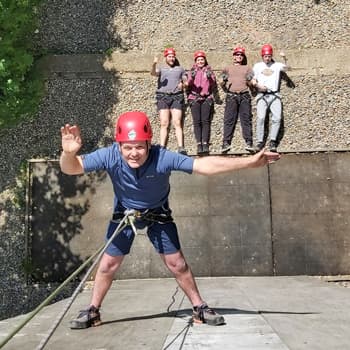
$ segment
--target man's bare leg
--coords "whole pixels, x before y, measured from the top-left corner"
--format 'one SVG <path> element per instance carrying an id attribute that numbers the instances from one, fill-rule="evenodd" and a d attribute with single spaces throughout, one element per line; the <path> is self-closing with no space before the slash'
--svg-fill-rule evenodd
<path id="1" fill-rule="evenodd" d="M 179 285 L 182 289 L 192 304 L 193 308 L 193 312 L 192 316 L 193 322 L 200 323 L 206 323 L 215 326 L 225 324 L 225 320 L 223 316 L 219 314 L 212 309 L 205 303 L 201 297 L 194 277 L 190 268 L 187 264 L 182 252 L 181 250 L 176 253 L 165 255 L 161 254 L 161 257 L 170 271 L 173 273 Z"/>
<path id="2" fill-rule="evenodd" d="M 167 267 L 173 274 L 177 282 L 188 298 L 192 304 L 194 306 L 202 304 L 204 302 L 200 295 L 195 279 L 190 268 L 187 264 L 181 250 L 173 254 L 166 254 L 168 255 L 160 254 L 162 259 Z"/>
<path id="3" fill-rule="evenodd" d="M 124 256 L 120 256 L 114 257 L 104 254 L 100 262 L 95 278 L 91 301 L 90 305 L 87 310 L 82 310 L 77 317 L 70 322 L 70 329 L 82 329 L 87 328 L 93 326 L 97 326 L 101 324 L 101 319 L 99 309 L 107 293 L 110 288 L 113 281 L 114 276 L 116 272 L 120 266 L 123 260 Z"/>
<path id="4" fill-rule="evenodd" d="M 102 303 L 104 298 L 112 284 L 115 274 L 119 268 L 125 256 L 116 256 L 114 257 L 107 254 L 104 254 L 101 260 L 95 277 L 93 291 L 91 300 L 91 304 L 98 308 L 100 307 Z"/>

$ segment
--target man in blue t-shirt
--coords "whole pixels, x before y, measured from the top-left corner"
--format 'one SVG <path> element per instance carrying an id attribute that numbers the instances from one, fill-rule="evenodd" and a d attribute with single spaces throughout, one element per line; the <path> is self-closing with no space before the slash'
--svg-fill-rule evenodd
<path id="1" fill-rule="evenodd" d="M 116 229 L 126 210 L 137 210 L 140 215 L 135 222 L 135 226 L 139 228 L 147 228 L 147 235 L 167 267 L 172 273 L 193 306 L 193 322 L 215 325 L 224 324 L 224 318 L 208 306 L 201 297 L 191 270 L 186 261 L 181 249 L 176 225 L 173 221 L 168 203 L 168 198 L 170 189 L 169 178 L 172 171 L 180 171 L 204 175 L 210 175 L 219 174 L 245 168 L 253 168 L 263 166 L 270 162 L 278 160 L 280 156 L 276 153 L 261 151 L 253 156 L 238 158 L 228 158 L 223 156 L 192 158 L 182 154 L 169 151 L 159 146 L 151 145 L 152 131 L 150 123 L 146 113 L 136 111 L 125 113 L 119 116 L 116 126 L 115 143 L 111 146 L 83 155 L 77 154 L 82 144 L 79 127 L 68 124 L 61 128 L 63 150 L 60 159 L 61 171 L 72 176 L 98 170 L 105 170 L 109 175 L 113 185 L 115 197 L 113 217 L 109 224 L 106 235 L 106 241 L 110 238 Z M 91 301 L 88 308 L 79 313 L 76 319 L 71 321 L 71 329 L 77 329 L 100 325 L 101 321 L 99 309 L 106 294 L 111 286 L 114 276 L 125 256 L 129 253 L 134 237 L 134 233 L 131 226 L 126 226 L 113 240 L 102 257 L 97 270 Z"/>

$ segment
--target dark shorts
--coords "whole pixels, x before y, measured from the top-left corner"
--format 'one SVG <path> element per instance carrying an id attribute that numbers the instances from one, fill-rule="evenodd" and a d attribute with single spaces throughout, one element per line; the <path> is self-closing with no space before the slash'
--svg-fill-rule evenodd
<path id="1" fill-rule="evenodd" d="M 136 220 L 135 224 L 136 228 L 141 229 L 147 227 L 147 235 L 157 252 L 161 254 L 170 254 L 175 253 L 180 250 L 180 245 L 177 228 L 175 222 L 164 223 L 152 222 L 144 220 Z M 114 239 L 108 247 L 106 251 L 107 254 L 113 256 L 120 256 L 129 254 L 135 235 L 131 227 L 127 225 Z M 106 236 L 106 242 L 112 236 L 118 225 L 118 221 L 110 221 Z"/>
<path id="2" fill-rule="evenodd" d="M 175 109 L 182 110 L 184 105 L 184 95 L 182 94 L 157 94 L 156 97 L 157 105 L 157 109 L 158 111 L 162 109 Z"/>

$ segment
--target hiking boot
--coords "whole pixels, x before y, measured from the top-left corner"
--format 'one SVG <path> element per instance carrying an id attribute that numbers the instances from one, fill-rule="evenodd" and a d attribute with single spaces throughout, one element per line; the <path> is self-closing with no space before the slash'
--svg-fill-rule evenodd
<path id="1" fill-rule="evenodd" d="M 203 148 L 202 144 L 197 144 L 197 155 L 201 155 L 203 152 Z"/>
<path id="2" fill-rule="evenodd" d="M 246 142 L 245 149 L 247 151 L 252 154 L 254 154 L 256 151 L 251 142 Z"/>
<path id="3" fill-rule="evenodd" d="M 277 142 L 275 140 L 271 140 L 269 144 L 269 150 L 272 152 L 277 152 Z"/>
<path id="4" fill-rule="evenodd" d="M 255 151 L 257 152 L 261 151 L 264 147 L 264 143 L 262 142 L 258 142 L 256 146 L 255 147 Z"/>
<path id="5" fill-rule="evenodd" d="M 102 322 L 101 321 L 99 309 L 93 306 L 90 306 L 89 308 L 85 310 L 81 310 L 78 316 L 74 319 L 70 321 L 70 328 L 73 329 L 83 329 L 91 327 L 99 326 Z"/>
<path id="6" fill-rule="evenodd" d="M 186 150 L 183 146 L 179 146 L 178 149 L 178 153 L 185 155 L 187 155 L 187 151 Z"/>
<path id="7" fill-rule="evenodd" d="M 192 313 L 193 322 L 198 323 L 207 323 L 205 324 L 216 326 L 225 324 L 225 320 L 223 316 L 215 312 L 213 309 L 209 308 L 207 304 L 203 303 L 202 305 L 193 307 L 193 315 Z"/>
<path id="8" fill-rule="evenodd" d="M 221 153 L 226 154 L 231 148 L 231 146 L 228 142 L 224 142 L 221 148 Z"/>
<path id="9" fill-rule="evenodd" d="M 206 143 L 202 145 L 202 154 L 209 154 L 209 144 Z"/>

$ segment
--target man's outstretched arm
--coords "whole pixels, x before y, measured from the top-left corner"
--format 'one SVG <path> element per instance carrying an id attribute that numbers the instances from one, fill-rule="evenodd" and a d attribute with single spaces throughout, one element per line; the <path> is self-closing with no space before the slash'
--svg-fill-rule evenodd
<path id="1" fill-rule="evenodd" d="M 60 166 L 63 173 L 70 175 L 76 175 L 83 174 L 84 170 L 82 161 L 81 157 L 76 154 L 81 148 L 82 144 L 79 127 L 74 125 L 73 126 L 66 124 L 61 130 L 62 148 L 63 150 L 60 157 Z"/>
<path id="2" fill-rule="evenodd" d="M 266 164 L 274 162 L 280 159 L 280 154 L 263 150 L 252 156 L 244 157 L 211 156 L 198 158 L 194 159 L 193 173 L 204 175 L 212 175 L 226 173 L 241 169 L 250 168 L 255 168 L 265 166 Z"/>

